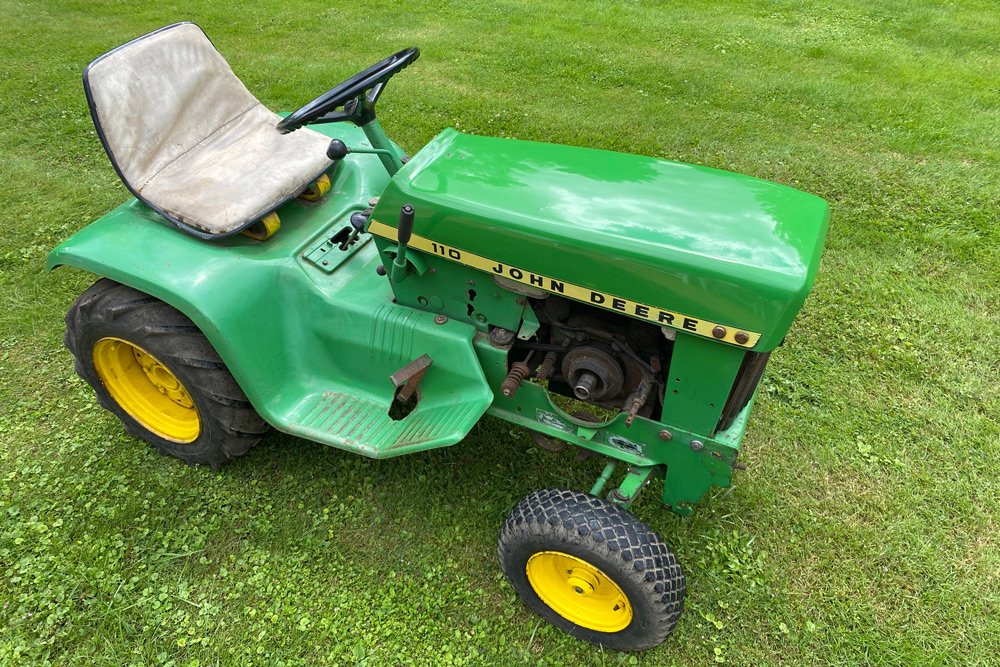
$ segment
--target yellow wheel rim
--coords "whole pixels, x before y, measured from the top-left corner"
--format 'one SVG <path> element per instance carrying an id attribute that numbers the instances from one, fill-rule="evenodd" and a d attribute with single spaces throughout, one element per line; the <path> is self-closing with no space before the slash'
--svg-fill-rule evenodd
<path id="1" fill-rule="evenodd" d="M 542 601 L 564 618 L 578 626 L 600 632 L 617 632 L 626 628 L 632 622 L 633 612 L 626 596 L 620 587 L 609 577 L 599 569 L 577 557 L 557 551 L 543 551 L 531 556 L 526 565 L 526 573 L 529 582 Z"/>
<path id="2" fill-rule="evenodd" d="M 121 407 L 143 427 L 164 439 L 179 443 L 190 443 L 197 439 L 201 429 L 200 418 L 194 403 L 185 387 L 170 370 L 152 355 L 137 345 L 121 339 L 109 337 L 98 340 L 93 349 L 93 362 L 98 375 L 111 396 Z"/>

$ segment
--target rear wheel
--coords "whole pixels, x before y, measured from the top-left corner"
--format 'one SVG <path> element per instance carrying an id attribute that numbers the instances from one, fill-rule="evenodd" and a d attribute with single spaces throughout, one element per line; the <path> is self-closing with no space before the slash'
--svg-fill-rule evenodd
<path id="1" fill-rule="evenodd" d="M 189 318 L 162 301 L 112 280 L 101 279 L 83 294 L 67 312 L 65 344 L 75 358 L 75 371 L 92 386 L 100 404 L 120 418 L 128 432 L 154 446 L 159 452 L 188 462 L 216 466 L 247 452 L 269 430 L 209 342 Z"/>
<path id="2" fill-rule="evenodd" d="M 671 633 L 682 611 L 686 579 L 672 552 L 651 529 L 622 508 L 588 494 L 566 490 L 543 490 L 528 495 L 514 508 L 502 528 L 498 544 L 499 561 L 509 581 L 529 607 L 558 628 L 578 638 L 616 650 L 637 651 L 658 645 Z"/>

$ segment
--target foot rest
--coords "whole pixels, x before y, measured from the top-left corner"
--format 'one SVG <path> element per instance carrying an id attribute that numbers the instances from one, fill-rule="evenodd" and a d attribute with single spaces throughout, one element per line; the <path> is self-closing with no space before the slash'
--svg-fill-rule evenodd
<path id="1" fill-rule="evenodd" d="M 433 397 L 424 395 L 415 410 L 402 420 L 393 420 L 389 415 L 389 405 L 335 391 L 327 391 L 305 400 L 296 416 L 285 430 L 296 435 L 353 451 L 374 458 L 384 458 L 454 444 L 460 441 L 485 412 L 490 402 L 488 396 L 477 396 L 459 403 L 434 404 Z"/>

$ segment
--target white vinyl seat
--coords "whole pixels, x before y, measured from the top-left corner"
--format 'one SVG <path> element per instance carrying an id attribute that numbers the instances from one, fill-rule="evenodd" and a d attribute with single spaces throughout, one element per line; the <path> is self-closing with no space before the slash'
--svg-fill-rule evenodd
<path id="1" fill-rule="evenodd" d="M 84 72 L 84 84 L 95 127 L 114 167 L 129 190 L 139 199 L 189 233 L 204 238 L 221 237 L 238 232 L 299 193 L 333 164 L 325 154 L 329 138 L 308 128 L 282 135 L 275 127 L 280 118 L 249 92 L 202 30 L 192 23 L 178 23 L 142 36 L 94 60 Z"/>

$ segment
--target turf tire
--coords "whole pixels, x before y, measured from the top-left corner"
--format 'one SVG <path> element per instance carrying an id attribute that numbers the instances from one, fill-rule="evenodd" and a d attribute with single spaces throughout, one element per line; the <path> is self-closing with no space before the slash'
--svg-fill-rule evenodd
<path id="1" fill-rule="evenodd" d="M 541 490 L 528 495 L 513 509 L 502 528 L 498 542 L 498 555 L 502 569 L 515 590 L 530 608 L 562 631 L 591 643 L 622 651 L 639 651 L 658 645 L 672 632 L 683 609 L 685 578 L 675 556 L 651 528 L 622 508 L 588 494 L 570 490 Z M 618 632 L 601 632 L 578 626 L 547 605 L 534 590 L 526 572 L 527 561 L 532 555 L 545 551 L 557 551 L 580 558 L 603 572 L 621 588 L 632 608 L 633 616 L 629 625 Z"/>
<path id="2" fill-rule="evenodd" d="M 64 343 L 75 358 L 75 370 L 94 390 L 99 403 L 122 421 L 127 432 L 149 443 L 161 454 L 178 458 L 190 464 L 206 464 L 216 468 L 230 460 L 246 453 L 269 431 L 269 427 L 259 416 L 211 344 L 189 318 L 171 306 L 147 294 L 103 277 L 81 295 L 67 312 Z M 115 337 L 140 346 L 154 356 L 182 382 L 198 410 L 201 430 L 194 442 L 183 444 L 164 439 L 138 422 L 110 395 L 95 368 L 92 352 L 96 342 L 105 337 Z"/>

